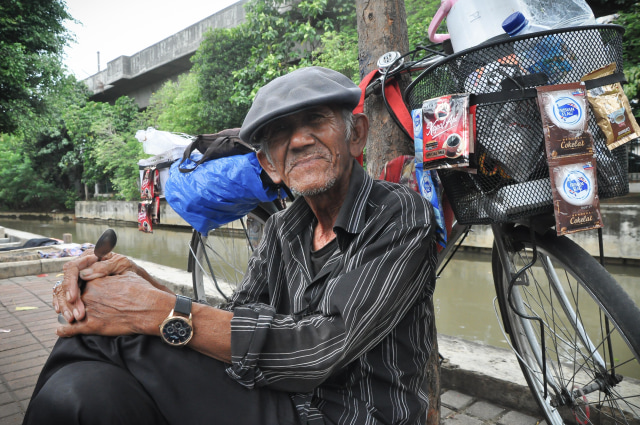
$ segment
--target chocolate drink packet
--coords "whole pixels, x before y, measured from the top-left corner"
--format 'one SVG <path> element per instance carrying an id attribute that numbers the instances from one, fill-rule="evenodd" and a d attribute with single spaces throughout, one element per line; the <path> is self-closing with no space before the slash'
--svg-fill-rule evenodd
<path id="1" fill-rule="evenodd" d="M 151 201 L 145 201 L 138 204 L 138 225 L 139 230 L 148 233 L 153 233 L 152 218 L 153 214 L 152 209 L 152 205 Z"/>
<path id="2" fill-rule="evenodd" d="M 469 94 L 452 94 L 431 99 L 424 101 L 422 109 L 423 145 L 423 170 L 446 168 L 468 167 L 470 147 Z"/>
<path id="3" fill-rule="evenodd" d="M 561 235 L 603 227 L 602 217 L 600 212 L 597 185 L 596 160 L 594 155 L 589 154 L 571 156 L 549 159 L 549 167 L 557 234 Z"/>
<path id="4" fill-rule="evenodd" d="M 160 224 L 160 198 L 161 197 L 157 196 L 153 198 L 151 210 L 152 210 L 152 221 L 153 225 Z"/>
<path id="5" fill-rule="evenodd" d="M 155 174 L 156 170 L 153 166 L 152 168 L 145 168 L 143 174 L 141 185 L 141 199 L 146 200 L 154 199 L 153 198 L 155 194 Z"/>
<path id="6" fill-rule="evenodd" d="M 631 111 L 631 107 L 628 99 L 624 92 L 620 83 L 615 83 L 598 87 L 588 90 L 588 99 L 599 126 L 606 138 L 607 147 L 611 150 L 624 144 L 640 136 L 640 128 L 636 120 Z M 612 63 L 583 76 L 582 81 L 595 79 L 614 74 L 616 70 L 616 63 Z"/>
<path id="7" fill-rule="evenodd" d="M 588 130 L 588 108 L 584 83 L 580 82 L 566 84 L 537 87 L 538 102 L 545 138 L 546 151 L 548 159 L 569 155 L 586 154 L 593 154 L 593 144 L 590 132 Z"/>

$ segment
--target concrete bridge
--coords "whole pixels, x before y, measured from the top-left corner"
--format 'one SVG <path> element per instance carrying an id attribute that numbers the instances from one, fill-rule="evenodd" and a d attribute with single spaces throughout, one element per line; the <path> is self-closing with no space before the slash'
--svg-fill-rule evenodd
<path id="1" fill-rule="evenodd" d="M 135 99 L 136 103 L 142 108 L 147 107 L 152 94 L 161 87 L 163 83 L 169 80 L 176 80 L 179 75 L 187 72 L 191 67 L 190 59 L 197 49 L 209 29 L 234 27 L 243 22 L 245 18 L 244 4 L 249 0 L 239 0 L 238 2 L 143 50 L 131 56 L 121 56 L 109 62 L 106 69 L 84 80 L 88 87 L 93 93 L 92 100 L 112 103 L 121 96 L 126 95 Z"/>

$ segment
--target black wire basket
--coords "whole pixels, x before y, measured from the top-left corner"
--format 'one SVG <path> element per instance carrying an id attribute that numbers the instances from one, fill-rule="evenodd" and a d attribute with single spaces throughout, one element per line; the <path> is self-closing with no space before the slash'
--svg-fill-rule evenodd
<path id="1" fill-rule="evenodd" d="M 447 57 L 420 74 L 405 90 L 405 102 L 410 110 L 419 109 L 425 100 L 455 93 L 470 93 L 470 105 L 476 105 L 476 146 L 472 166 L 478 170 L 476 174 L 458 169 L 439 169 L 438 173 L 457 220 L 463 224 L 486 224 L 511 222 L 530 216 L 552 212 L 553 205 L 549 173 L 545 155 L 543 127 L 537 103 L 535 87 L 580 81 L 585 74 L 612 63 L 616 63 L 616 72 L 607 82 L 623 80 L 622 67 L 622 27 L 614 25 L 595 25 L 542 32 L 523 36 L 501 38 Z M 598 191 L 600 199 L 621 196 L 628 193 L 628 154 L 626 144 L 611 151 L 606 147 L 606 138 L 591 112 L 589 122 L 597 163 Z M 546 55 L 544 61 L 524 63 L 528 53 L 536 50 Z"/>

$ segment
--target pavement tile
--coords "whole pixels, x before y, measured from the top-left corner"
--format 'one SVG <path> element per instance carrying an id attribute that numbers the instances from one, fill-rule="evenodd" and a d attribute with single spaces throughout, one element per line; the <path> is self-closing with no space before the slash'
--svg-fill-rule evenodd
<path id="1" fill-rule="evenodd" d="M 477 418 L 484 420 L 490 420 L 495 418 L 504 413 L 506 409 L 497 405 L 484 401 L 478 401 L 469 406 L 465 411 L 465 413 Z"/>
<path id="2" fill-rule="evenodd" d="M 29 401 L 33 392 L 34 388 L 32 387 L 27 387 L 20 389 L 13 392 L 15 396 L 16 399 L 20 401 Z"/>
<path id="3" fill-rule="evenodd" d="M 23 369 L 29 369 L 27 368 L 37 367 L 41 368 L 43 364 L 46 359 L 47 358 L 43 356 L 38 357 L 25 359 L 19 357 L 15 357 L 15 361 L 4 365 L 0 366 L 0 374 L 7 375 L 12 372 L 19 371 Z"/>
<path id="4" fill-rule="evenodd" d="M 8 417 L 2 418 L 2 425 L 21 425 L 25 416 L 21 413 L 18 414 L 14 415 Z"/>
<path id="5" fill-rule="evenodd" d="M 12 391 L 16 391 L 24 388 L 29 387 L 33 388 L 37 381 L 38 375 L 32 375 L 34 376 L 29 376 L 12 381 L 8 381 L 8 385 Z"/>
<path id="6" fill-rule="evenodd" d="M 538 419 L 528 415 L 515 411 L 508 411 L 497 423 L 500 425 L 534 425 L 538 424 Z"/>
<path id="7" fill-rule="evenodd" d="M 4 364 L 7 362 L 13 361 L 13 356 L 19 356 L 32 357 L 38 355 L 44 350 L 45 354 L 43 355 L 49 355 L 40 343 L 34 343 L 34 344 L 16 348 L 8 350 L 0 351 L 0 365 Z"/>
<path id="8" fill-rule="evenodd" d="M 21 411 L 19 405 L 15 403 L 11 403 L 13 404 L 7 404 L 0 406 L 0 419 L 2 419 L 6 417 L 21 413 Z"/>
<path id="9" fill-rule="evenodd" d="M 457 410 L 461 410 L 469 405 L 474 399 L 474 398 L 468 395 L 459 392 L 454 390 L 450 390 L 445 392 L 441 395 L 441 405 Z"/>
<path id="10" fill-rule="evenodd" d="M 39 363 L 37 366 L 33 366 L 26 368 L 12 371 L 7 373 L 3 373 L 3 377 L 10 383 L 13 381 L 27 377 L 35 376 L 39 375 L 43 365 Z"/>
<path id="11" fill-rule="evenodd" d="M 443 420 L 450 415 L 455 414 L 456 412 L 444 406 L 441 406 L 440 413 L 442 421 Z"/>
<path id="12" fill-rule="evenodd" d="M 0 406 L 14 402 L 14 398 L 12 396 L 10 392 L 3 392 L 1 393 L 0 394 Z"/>
<path id="13" fill-rule="evenodd" d="M 445 419 L 444 421 L 441 421 L 443 425 L 483 425 L 482 421 L 476 418 L 471 417 L 464 414 L 458 414 Z"/>
<path id="14" fill-rule="evenodd" d="M 22 347 L 36 343 L 37 341 L 34 336 L 30 334 L 26 334 L 14 338 L 10 338 L 4 339 L 0 338 L 0 346 L 1 346 L 0 350 L 8 350 Z"/>

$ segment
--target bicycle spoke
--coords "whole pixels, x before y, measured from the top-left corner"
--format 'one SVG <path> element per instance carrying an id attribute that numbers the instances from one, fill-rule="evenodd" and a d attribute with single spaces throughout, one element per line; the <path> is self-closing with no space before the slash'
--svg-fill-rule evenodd
<path id="1" fill-rule="evenodd" d="M 513 305 L 521 316 L 507 310 L 511 330 L 510 337 L 532 391 L 545 413 L 550 424 L 564 424 L 569 417 L 581 424 L 640 424 L 640 373 L 640 359 L 629 347 L 626 337 L 609 317 L 599 300 L 595 298 L 590 285 L 599 285 L 608 278 L 607 284 L 612 285 L 610 276 L 602 275 L 587 283 L 565 262 L 558 261 L 554 253 L 560 251 L 553 243 L 543 242 L 537 247 L 536 262 L 518 277 L 511 294 Z M 508 255 L 493 258 L 507 258 L 512 264 L 499 270 L 519 270 L 531 263 L 533 251 L 529 243 L 515 243 L 507 241 L 503 246 L 510 247 Z M 509 279 L 502 275 L 495 285 L 502 293 L 504 306 Z M 520 241 L 528 241 L 529 232 L 519 232 Z M 526 317 L 535 317 L 542 320 L 542 327 Z M 546 359 L 546 378 L 543 374 L 542 358 Z M 548 396 L 544 398 L 544 382 L 548 385 Z M 635 379 L 624 375 L 635 370 Z M 582 261 L 595 261 L 591 257 Z M 621 380 L 615 377 L 622 373 Z M 567 258 L 573 258 L 568 251 Z"/>

